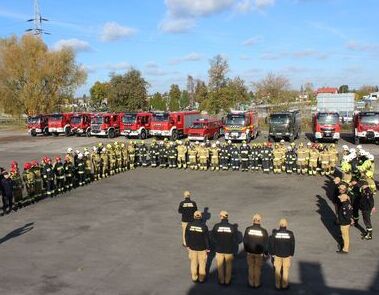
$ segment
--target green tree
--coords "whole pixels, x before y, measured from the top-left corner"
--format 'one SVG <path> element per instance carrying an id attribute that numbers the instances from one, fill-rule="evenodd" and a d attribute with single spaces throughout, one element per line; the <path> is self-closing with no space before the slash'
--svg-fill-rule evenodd
<path id="1" fill-rule="evenodd" d="M 172 84 L 170 88 L 169 95 L 169 110 L 172 111 L 178 111 L 180 107 L 179 103 L 181 95 L 181 92 L 179 86 L 175 84 Z"/>
<path id="2" fill-rule="evenodd" d="M 210 67 L 208 71 L 209 81 L 209 86 L 210 90 L 218 90 L 226 85 L 227 81 L 226 75 L 229 71 L 229 65 L 227 60 L 220 55 L 216 55 L 215 57 L 210 60 Z"/>
<path id="3" fill-rule="evenodd" d="M 203 101 L 207 100 L 208 96 L 208 89 L 205 83 L 206 82 L 200 81 L 202 80 L 197 80 L 196 83 L 194 95 L 194 98 L 197 103 L 202 104 Z"/>
<path id="4" fill-rule="evenodd" d="M 137 70 L 132 68 L 126 73 L 122 75 L 118 74 L 111 74 L 111 78 L 109 84 L 109 99 L 108 103 L 109 107 L 112 111 L 133 111 L 146 110 L 148 106 L 147 101 L 147 94 L 148 82 L 142 77 L 141 72 Z"/>
<path id="5" fill-rule="evenodd" d="M 166 103 L 161 93 L 157 92 L 153 95 L 153 96 L 150 101 L 150 109 L 154 110 L 165 111 L 166 109 Z"/>
<path id="6" fill-rule="evenodd" d="M 96 81 L 92 87 L 90 89 L 90 97 L 91 95 L 90 101 L 90 105 L 97 110 L 101 108 L 105 99 L 108 98 L 109 84 L 110 83 L 104 82 L 104 83 L 97 81 Z"/>
<path id="7" fill-rule="evenodd" d="M 41 38 L 28 34 L 20 38 L 14 37 L 0 39 L 0 106 L 5 112 L 13 115 L 28 114 L 47 113 L 59 110 L 63 104 L 64 100 L 69 97 L 73 97 L 75 90 L 81 85 L 85 83 L 86 77 L 86 73 L 75 61 L 75 55 L 72 49 L 66 48 L 59 50 L 50 50 Z"/>
<path id="8" fill-rule="evenodd" d="M 183 90 L 181 94 L 180 101 L 180 109 L 183 110 L 187 108 L 190 104 L 190 97 L 188 91 L 184 90 Z"/>
<path id="9" fill-rule="evenodd" d="M 349 86 L 347 85 L 341 85 L 339 88 L 339 93 L 348 93 L 349 91 Z"/>
<path id="10" fill-rule="evenodd" d="M 359 88 L 359 89 L 355 91 L 356 93 L 356 99 L 362 99 L 363 97 L 368 95 L 373 92 L 377 92 L 378 91 L 378 87 L 377 86 L 369 85 L 364 85 Z"/>

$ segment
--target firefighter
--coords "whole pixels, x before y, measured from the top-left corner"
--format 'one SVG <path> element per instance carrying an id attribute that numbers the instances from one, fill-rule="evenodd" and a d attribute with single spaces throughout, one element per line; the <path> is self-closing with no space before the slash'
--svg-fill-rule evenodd
<path id="1" fill-rule="evenodd" d="M 219 212 L 220 222 L 214 225 L 212 232 L 212 239 L 215 246 L 216 258 L 218 274 L 218 281 L 220 285 L 230 285 L 232 277 L 232 267 L 234 256 L 234 252 L 235 246 L 238 242 L 237 237 L 237 231 L 235 226 L 228 222 L 229 215 L 228 212 L 224 211 Z"/>
<path id="2" fill-rule="evenodd" d="M 329 147 L 329 152 L 330 170 L 330 174 L 334 175 L 336 167 L 338 162 L 339 156 L 338 151 L 335 146 L 335 144 L 331 144 Z"/>
<path id="3" fill-rule="evenodd" d="M 104 178 L 109 176 L 109 162 L 108 155 L 107 151 L 105 147 L 103 147 L 101 151 L 100 157 L 101 159 L 101 177 Z"/>
<path id="4" fill-rule="evenodd" d="M 289 277 L 289 271 L 291 264 L 292 257 L 294 256 L 295 246 L 295 238 L 293 232 L 287 229 L 288 223 L 286 219 L 281 219 L 279 222 L 279 229 L 274 229 L 269 239 L 269 253 L 273 256 L 274 260 L 275 276 L 275 286 L 277 290 L 284 289 L 288 289 Z"/>
<path id="5" fill-rule="evenodd" d="M 220 168 L 223 170 L 228 170 L 229 168 L 229 163 L 228 165 L 229 159 L 229 150 L 227 146 L 227 143 L 225 143 L 221 146 L 220 151 Z"/>
<path id="6" fill-rule="evenodd" d="M 151 165 L 151 167 L 157 167 L 158 163 L 158 159 L 159 153 L 158 146 L 155 139 L 153 139 L 149 149 L 149 153 Z"/>
<path id="7" fill-rule="evenodd" d="M 56 181 L 56 188 L 57 194 L 63 193 L 65 188 L 65 173 L 64 166 L 62 162 L 61 157 L 57 156 L 55 159 L 55 162 L 53 167 Z"/>
<path id="8" fill-rule="evenodd" d="M 12 161 L 10 169 L 10 178 L 13 184 L 12 186 L 13 190 L 13 207 L 15 208 L 10 208 L 16 210 L 22 207 L 24 203 L 23 194 L 23 185 L 17 162 L 13 161 Z"/>
<path id="9" fill-rule="evenodd" d="M 135 145 L 133 141 L 130 141 L 127 148 L 129 156 L 129 163 L 130 169 L 135 169 L 135 156 L 136 152 Z"/>
<path id="10" fill-rule="evenodd" d="M 116 167 L 115 170 L 116 173 L 120 173 L 122 170 L 122 155 L 121 148 L 120 144 L 116 141 L 115 143 L 114 141 L 114 149 L 115 157 L 116 161 L 115 166 Z"/>
<path id="11" fill-rule="evenodd" d="M 205 143 L 202 143 L 198 151 L 198 155 L 199 161 L 200 170 L 207 170 L 208 168 L 209 151 Z"/>
<path id="12" fill-rule="evenodd" d="M 257 168 L 258 166 L 257 170 L 261 170 L 262 168 L 262 164 L 263 148 L 263 144 L 259 143 L 257 145 Z"/>
<path id="13" fill-rule="evenodd" d="M 319 155 L 319 153 L 315 145 L 311 148 L 311 149 L 309 153 L 309 163 L 308 174 L 313 176 L 317 175 L 317 170 Z"/>
<path id="14" fill-rule="evenodd" d="M 359 201 L 359 208 L 361 212 L 364 223 L 366 228 L 366 232 L 362 235 L 362 239 L 369 240 L 373 239 L 372 238 L 372 234 L 373 228 L 372 230 L 371 216 L 374 211 L 375 211 L 374 206 L 374 200 L 373 193 L 367 181 L 363 181 L 362 183 L 361 190 L 361 197 Z"/>
<path id="15" fill-rule="evenodd" d="M 355 150 L 354 149 L 350 149 L 349 158 L 350 158 L 351 170 L 352 176 L 353 176 L 359 179 L 361 176 L 360 172 L 358 168 L 360 165 L 359 163 L 364 160 L 363 159 L 362 157 L 366 157 L 366 153 L 365 151 L 361 151 L 362 154 L 359 156 L 357 155 Z"/>
<path id="16" fill-rule="evenodd" d="M 196 170 L 198 169 L 197 160 L 197 152 L 196 148 L 194 144 L 191 144 L 189 150 L 188 149 L 189 161 L 189 165 L 190 169 L 194 169 Z"/>
<path id="17" fill-rule="evenodd" d="M 3 170 L 2 173 L 2 177 L 0 181 L 0 186 L 2 195 L 3 209 L 3 215 L 8 214 L 10 214 L 13 208 L 13 188 L 14 182 L 11 180 L 10 175 L 7 171 Z"/>
<path id="18" fill-rule="evenodd" d="M 70 158 L 71 163 L 74 163 L 74 157 L 73 150 L 70 146 L 69 148 L 67 148 L 66 156 Z"/>
<path id="19" fill-rule="evenodd" d="M 128 168 L 129 163 L 129 159 L 128 150 L 125 144 L 123 143 L 121 143 L 121 147 L 122 161 L 122 171 L 126 171 Z"/>
<path id="20" fill-rule="evenodd" d="M 111 176 L 115 174 L 115 168 L 116 160 L 114 150 L 111 144 L 107 144 L 107 151 L 108 157 L 109 175 Z"/>
<path id="21" fill-rule="evenodd" d="M 353 177 L 348 185 L 348 189 L 347 192 L 350 199 L 350 202 L 353 208 L 353 214 L 354 226 L 358 226 L 359 214 L 359 204 L 361 196 L 361 192 L 360 187 L 358 181 L 359 180 L 354 177 Z M 340 201 L 339 203 L 338 194 L 337 198 L 338 202 L 336 208 L 338 208 Z M 338 209 L 335 211 L 338 212 Z"/>
<path id="22" fill-rule="evenodd" d="M 361 165 L 357 167 L 361 175 L 364 177 L 367 171 L 375 172 L 375 169 L 374 156 L 370 154 L 368 154 L 367 157 Z"/>
<path id="23" fill-rule="evenodd" d="M 87 150 L 85 153 L 84 151 L 84 156 L 83 158 L 85 166 L 85 183 L 89 184 L 92 180 L 93 179 L 92 168 L 92 162 L 90 156 L 90 154 Z"/>
<path id="24" fill-rule="evenodd" d="M 76 168 L 78 172 L 78 185 L 81 186 L 85 185 L 85 165 L 84 155 L 81 153 L 79 153 L 78 156 L 77 160 L 77 164 Z"/>
<path id="25" fill-rule="evenodd" d="M 72 159 L 70 156 L 66 155 L 65 158 L 64 168 L 65 178 L 65 190 L 67 191 L 72 190 L 74 185 L 74 181 L 73 176 L 74 178 L 74 166 L 72 160 Z"/>
<path id="26" fill-rule="evenodd" d="M 159 160 L 160 168 L 167 168 L 167 155 L 168 157 L 166 146 L 164 142 L 160 141 L 159 146 Z"/>
<path id="27" fill-rule="evenodd" d="M 291 174 L 297 171 L 296 166 L 296 158 L 297 160 L 296 154 L 292 146 L 288 146 L 287 149 L 287 151 L 285 155 L 285 160 L 286 172 L 287 174 Z"/>
<path id="28" fill-rule="evenodd" d="M 177 166 L 177 149 L 174 142 L 170 142 L 167 151 L 169 163 L 169 168 L 176 168 Z"/>
<path id="29" fill-rule="evenodd" d="M 240 166 L 240 159 L 239 150 L 237 146 L 237 144 L 233 144 L 230 150 L 230 155 L 231 168 L 234 170 L 239 170 Z"/>
<path id="30" fill-rule="evenodd" d="M 186 228 L 189 222 L 193 222 L 194 220 L 194 214 L 196 210 L 197 212 L 197 205 L 195 201 L 191 200 L 190 195 L 191 197 L 191 193 L 189 191 L 185 191 L 184 194 L 184 201 L 181 201 L 179 205 L 178 212 L 182 217 L 181 216 L 182 230 L 182 242 L 184 247 L 186 247 L 185 234 Z"/>
<path id="31" fill-rule="evenodd" d="M 254 288 L 259 288 L 261 285 L 261 271 L 264 260 L 264 256 L 268 254 L 268 234 L 266 230 L 261 226 L 262 218 L 260 214 L 255 214 L 252 219 L 253 225 L 246 228 L 245 233 L 243 238 L 244 248 L 247 254 L 248 274 L 248 281 L 250 286 Z"/>
<path id="32" fill-rule="evenodd" d="M 250 167 L 252 172 L 257 171 L 258 171 L 259 167 L 258 165 L 259 157 L 259 153 L 257 144 L 254 143 L 252 146 L 251 152 Z"/>
<path id="33" fill-rule="evenodd" d="M 304 147 L 303 143 L 300 143 L 297 152 L 297 174 L 306 174 L 307 172 L 306 166 L 307 154 L 307 149 L 305 148 Z"/>
<path id="34" fill-rule="evenodd" d="M 26 189 L 27 196 L 24 198 L 23 205 L 27 204 L 34 203 L 35 193 L 35 176 L 34 174 L 31 170 L 32 167 L 31 163 L 27 162 L 28 163 L 24 163 L 24 170 L 22 174 L 22 180 L 25 185 Z"/>
<path id="35" fill-rule="evenodd" d="M 272 167 L 272 150 L 270 146 L 270 143 L 264 143 L 261 154 L 262 164 L 262 168 L 263 172 L 268 174 L 270 171 Z"/>
<path id="36" fill-rule="evenodd" d="M 148 165 L 148 154 L 149 152 L 147 147 L 144 141 L 142 141 L 140 146 L 139 148 L 140 160 L 141 164 L 143 167 L 147 167 Z"/>
<path id="37" fill-rule="evenodd" d="M 187 159 L 186 161 L 187 155 L 187 149 L 186 145 L 184 145 L 182 141 L 179 141 L 177 148 L 177 153 L 178 157 L 177 158 L 178 167 L 179 169 L 183 168 L 186 169 L 187 167 Z"/>
<path id="38" fill-rule="evenodd" d="M 350 161 L 351 160 L 350 155 L 344 155 L 342 158 L 341 165 L 342 177 L 342 181 L 347 183 L 351 183 L 350 182 L 352 178 L 352 167 Z"/>
<path id="39" fill-rule="evenodd" d="M 34 174 L 35 184 L 35 200 L 38 201 L 43 197 L 43 183 L 40 165 L 39 165 L 38 161 L 34 160 L 31 163 L 32 166 L 31 170 Z"/>
<path id="40" fill-rule="evenodd" d="M 284 156 L 283 152 L 278 143 L 275 143 L 273 153 L 273 173 L 276 174 L 280 174 L 282 171 L 282 164 L 284 157 Z"/>
<path id="41" fill-rule="evenodd" d="M 321 175 L 329 175 L 330 173 L 330 167 L 329 162 L 330 156 L 328 150 L 323 145 L 319 145 L 320 154 L 319 155 L 319 159 L 321 166 Z"/>
<path id="42" fill-rule="evenodd" d="M 97 147 L 94 146 L 90 156 L 91 163 L 94 177 L 94 180 L 99 180 L 101 177 L 101 158 L 99 153 L 98 152 Z"/>
<path id="43" fill-rule="evenodd" d="M 46 193 L 48 197 L 54 197 L 55 193 L 55 175 L 51 159 L 47 157 L 45 157 L 45 159 L 43 171 L 44 171 L 43 176 L 46 181 Z"/>
<path id="44" fill-rule="evenodd" d="M 210 160 L 211 158 L 210 166 L 212 171 L 218 170 L 220 169 L 220 165 L 219 156 L 220 150 L 216 143 L 213 143 L 210 149 Z"/>
<path id="45" fill-rule="evenodd" d="M 374 173 L 371 171 L 367 171 L 365 175 L 364 179 L 368 184 L 368 185 L 372 191 L 375 196 L 376 193 L 376 184 L 374 178 Z"/>
<path id="46" fill-rule="evenodd" d="M 206 268 L 207 256 L 209 252 L 209 238 L 208 229 L 206 225 L 202 223 L 202 213 L 199 211 L 195 211 L 194 216 L 194 221 L 189 223 L 186 228 L 185 237 L 186 244 L 188 248 L 189 252 L 189 256 L 191 263 L 191 274 L 193 282 L 204 282 L 206 277 Z"/>
<path id="47" fill-rule="evenodd" d="M 231 168 L 232 168 L 232 155 L 233 145 L 231 141 L 232 140 L 228 140 L 226 144 L 226 148 L 228 153 L 227 164 L 228 169 Z"/>
<path id="48" fill-rule="evenodd" d="M 251 150 L 249 145 L 247 145 L 246 141 L 243 141 L 241 146 L 240 146 L 241 164 L 241 170 L 244 171 L 249 171 L 249 164 L 250 150 Z"/>
<path id="49" fill-rule="evenodd" d="M 338 220 L 340 225 L 340 229 L 342 238 L 341 249 L 337 251 L 337 253 L 342 254 L 346 254 L 349 252 L 350 236 L 349 238 L 350 232 L 350 227 L 353 222 L 353 209 L 349 200 L 349 196 L 345 193 L 344 193 L 339 196 L 339 198 L 341 203 L 338 209 Z"/>

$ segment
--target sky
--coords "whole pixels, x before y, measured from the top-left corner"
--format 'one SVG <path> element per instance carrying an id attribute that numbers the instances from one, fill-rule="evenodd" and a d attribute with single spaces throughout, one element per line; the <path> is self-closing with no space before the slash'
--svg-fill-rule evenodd
<path id="1" fill-rule="evenodd" d="M 379 7 L 379 0 L 164 0 L 109 0 L 105 1 L 91 0 L 39 0 L 41 16 L 49 20 L 43 23 L 43 29 L 51 35 L 44 35 L 43 39 L 53 51 L 68 45 L 75 50 L 77 60 L 88 72 L 87 83 L 77 90 L 77 96 L 87 94 L 95 81 L 108 81 L 111 73 L 124 73 L 132 67 L 141 71 L 143 76 L 150 84 L 149 93 L 168 91 L 171 84 L 176 84 L 185 89 L 187 74 L 207 82 L 208 76 L 209 60 L 219 53 L 228 60 L 230 66 L 229 77 L 239 76 L 244 79 L 248 87 L 252 88 L 253 82 L 262 79 L 269 73 L 284 75 L 289 79 L 293 88 L 299 89 L 301 85 L 310 82 L 316 87 L 348 85 L 352 88 L 358 88 L 362 85 L 379 85 L 379 28 L 377 14 Z M 0 0 L 0 37 L 4 38 L 13 35 L 22 36 L 27 29 L 34 27 L 32 23 L 25 21 L 34 17 L 34 0 Z"/>

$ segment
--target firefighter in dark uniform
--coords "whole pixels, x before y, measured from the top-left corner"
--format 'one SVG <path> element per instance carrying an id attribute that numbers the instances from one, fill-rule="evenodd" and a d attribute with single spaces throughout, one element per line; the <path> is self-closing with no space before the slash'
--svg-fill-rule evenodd
<path id="1" fill-rule="evenodd" d="M 257 144 L 254 143 L 252 146 L 251 153 L 250 167 L 252 172 L 260 170 L 259 169 L 259 164 L 258 166 L 259 158 L 259 153 Z"/>
<path id="2" fill-rule="evenodd" d="M 361 196 L 360 186 L 358 180 L 354 177 L 353 177 L 348 185 L 348 189 L 346 191 L 350 199 L 350 202 L 353 208 L 353 215 L 354 225 L 356 226 L 358 225 L 359 215 L 359 204 Z M 339 200 L 337 196 L 338 202 Z"/>
<path id="3" fill-rule="evenodd" d="M 264 146 L 263 146 L 261 151 L 262 155 L 261 154 L 262 164 L 262 168 L 263 172 L 268 174 L 272 168 L 272 150 L 268 143 L 264 143 Z"/>
<path id="4" fill-rule="evenodd" d="M 143 167 L 147 167 L 148 165 L 148 152 L 149 154 L 148 148 L 145 143 L 143 140 L 139 148 L 140 156 L 141 163 Z"/>
<path id="5" fill-rule="evenodd" d="M 176 168 L 177 166 L 177 149 L 174 142 L 170 142 L 167 152 L 168 152 L 169 166 L 169 168 Z"/>
<path id="6" fill-rule="evenodd" d="M 270 237 L 269 242 L 269 251 L 272 256 L 274 260 L 275 276 L 275 285 L 276 289 L 288 289 L 289 277 L 289 271 L 291 264 L 291 260 L 294 254 L 295 248 L 295 238 L 293 232 L 287 229 L 288 223 L 286 219 L 281 219 L 279 223 L 279 229 L 274 229 Z"/>
<path id="7" fill-rule="evenodd" d="M 24 170 L 22 174 L 22 180 L 26 187 L 27 196 L 24 198 L 23 205 L 34 203 L 35 193 L 35 176 L 33 172 L 31 170 L 32 166 L 31 163 L 27 162 L 28 163 L 24 163 Z"/>
<path id="8" fill-rule="evenodd" d="M 338 215 L 338 220 L 339 222 L 342 239 L 341 244 L 341 249 L 337 251 L 337 253 L 342 254 L 346 254 L 349 252 L 350 238 L 350 227 L 353 222 L 353 209 L 350 202 L 349 197 L 346 193 L 342 193 L 339 197 L 341 204 L 339 208 Z"/>
<path id="9" fill-rule="evenodd" d="M 79 153 L 78 155 L 77 164 L 76 168 L 78 176 L 78 185 L 81 186 L 85 185 L 85 165 L 84 158 L 82 153 Z"/>
<path id="10" fill-rule="evenodd" d="M 297 160 L 297 156 L 295 151 L 291 146 L 287 146 L 287 151 L 285 155 L 285 159 L 286 173 L 290 174 L 295 173 L 297 172 L 297 168 L 296 166 Z"/>
<path id="11" fill-rule="evenodd" d="M 72 162 L 72 158 L 66 155 L 65 158 L 64 168 L 65 178 L 65 190 L 68 191 L 72 189 L 74 180 L 73 181 L 74 171 L 74 167 Z"/>
<path id="12" fill-rule="evenodd" d="M 127 148 L 128 149 L 129 161 L 130 169 L 135 169 L 136 155 L 136 150 L 134 142 L 130 141 Z M 104 159 L 103 162 L 104 164 Z"/>
<path id="13" fill-rule="evenodd" d="M 239 150 L 237 146 L 237 144 L 233 144 L 230 149 L 230 156 L 231 166 L 233 170 L 239 170 L 240 166 Z"/>
<path id="14" fill-rule="evenodd" d="M 159 167 L 162 168 L 166 168 L 167 166 L 167 151 L 164 142 L 160 141 L 159 144 Z"/>
<path id="15" fill-rule="evenodd" d="M 17 162 L 13 161 L 12 162 L 10 169 L 10 178 L 13 182 L 13 187 L 12 185 L 13 191 L 13 204 L 14 208 L 11 209 L 17 210 L 17 209 L 22 207 L 24 203 L 23 192 L 23 185 L 22 178 L 20 174 Z"/>
<path id="16" fill-rule="evenodd" d="M 2 195 L 3 209 L 3 215 L 8 214 L 12 211 L 13 207 L 13 187 L 14 183 L 10 177 L 9 173 L 7 171 L 3 170 L 2 172 L 2 176 L 0 184 L 1 191 Z"/>
<path id="17" fill-rule="evenodd" d="M 182 215 L 181 221 L 182 223 L 182 240 L 183 246 L 186 246 L 185 235 L 185 231 L 188 223 L 193 221 L 194 212 L 197 211 L 197 206 L 196 202 L 191 200 L 190 198 L 191 194 L 189 191 L 185 191 L 184 194 L 184 201 L 181 201 L 179 205 L 178 212 L 178 213 Z"/>
<path id="18" fill-rule="evenodd" d="M 40 165 L 39 165 L 38 161 L 34 160 L 31 163 L 32 166 L 31 171 L 33 172 L 35 180 L 35 200 L 38 201 L 43 197 L 43 183 Z"/>
<path id="19" fill-rule="evenodd" d="M 246 141 L 243 141 L 242 145 L 240 146 L 241 164 L 241 170 L 244 171 L 248 171 L 249 169 L 249 164 L 250 150 L 250 146 L 246 144 Z"/>
<path id="20" fill-rule="evenodd" d="M 232 267 L 234 256 L 233 252 L 236 244 L 238 242 L 237 238 L 237 234 L 236 227 L 228 222 L 229 213 L 225 211 L 221 211 L 219 215 L 221 222 L 217 223 L 214 227 L 212 231 L 212 240 L 215 246 L 216 258 L 218 274 L 218 280 L 219 284 L 224 285 L 230 285 L 232 276 Z"/>
<path id="21" fill-rule="evenodd" d="M 193 282 L 204 282 L 206 277 L 206 270 L 207 256 L 209 252 L 210 247 L 209 242 L 209 234 L 207 226 L 202 222 L 202 213 L 199 211 L 194 211 L 194 221 L 189 223 L 186 228 L 185 237 L 186 244 L 189 251 L 189 256 L 191 263 L 191 274 Z"/>
<path id="22" fill-rule="evenodd" d="M 150 146 L 149 153 L 151 165 L 151 167 L 157 167 L 158 163 L 158 159 L 159 153 L 158 146 L 155 139 L 153 139 L 151 144 Z"/>
<path id="23" fill-rule="evenodd" d="M 362 239 L 371 240 L 372 238 L 372 230 L 371 215 L 375 210 L 374 203 L 374 199 L 372 190 L 371 190 L 367 181 L 363 181 L 362 183 L 361 190 L 361 196 L 359 202 L 359 208 L 361 212 L 364 223 L 366 227 L 366 233 L 362 235 Z"/>
<path id="24" fill-rule="evenodd" d="M 54 170 L 56 181 L 56 189 L 58 194 L 61 193 L 63 193 L 65 189 L 65 174 L 64 165 L 62 162 L 61 157 L 57 156 L 56 159 L 56 161 L 54 165 Z"/>
<path id="25" fill-rule="evenodd" d="M 260 214 L 255 214 L 252 219 L 253 225 L 246 228 L 243 240 L 245 250 L 247 254 L 248 274 L 248 281 L 250 286 L 254 288 L 259 288 L 261 285 L 261 271 L 264 260 L 264 255 L 267 255 L 268 251 L 268 234 L 266 230 L 261 225 L 262 218 Z"/>
<path id="26" fill-rule="evenodd" d="M 55 194 L 55 175 L 54 170 L 52 164 L 52 162 L 50 158 L 46 157 L 45 160 L 45 162 L 43 170 L 44 171 L 43 176 L 46 182 L 46 193 L 48 197 L 53 197 Z"/>
<path id="27" fill-rule="evenodd" d="M 228 170 L 229 168 L 228 162 L 229 160 L 229 151 L 226 143 L 224 143 L 220 149 L 220 169 L 224 170 Z"/>

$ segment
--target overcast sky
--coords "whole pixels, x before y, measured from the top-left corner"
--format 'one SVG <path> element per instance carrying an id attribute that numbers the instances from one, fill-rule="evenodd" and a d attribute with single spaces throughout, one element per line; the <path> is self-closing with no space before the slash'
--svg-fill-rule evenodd
<path id="1" fill-rule="evenodd" d="M 40 0 L 41 15 L 49 20 L 42 27 L 52 35 L 44 35 L 44 40 L 52 49 L 70 45 L 77 53 L 77 59 L 88 71 L 87 85 L 78 90 L 78 95 L 85 94 L 96 80 L 107 81 L 110 72 L 123 73 L 132 66 L 140 70 L 150 85 L 149 92 L 166 91 L 173 82 L 184 88 L 187 74 L 206 81 L 209 66 L 209 59 L 219 53 L 227 58 L 231 67 L 230 76 L 240 75 L 248 85 L 265 76 L 268 72 L 279 73 L 288 77 L 295 88 L 306 82 L 311 82 L 316 86 L 337 86 L 347 84 L 352 88 L 367 84 L 379 85 L 379 27 L 378 22 L 379 0 L 168 0 L 110 0 L 106 1 L 90 0 Z M 34 17 L 33 0 L 0 0 L 0 37 L 7 37 L 14 34 L 21 36 L 32 24 L 25 21 Z"/>

